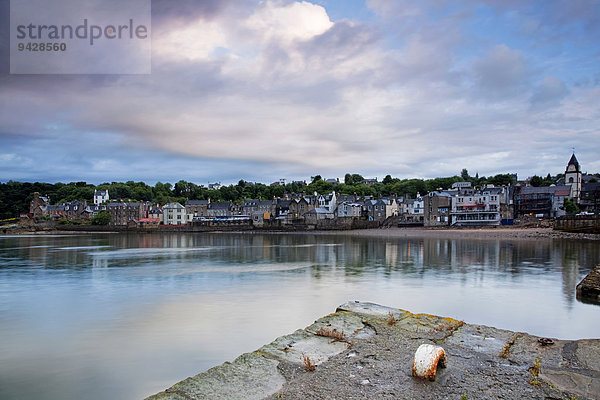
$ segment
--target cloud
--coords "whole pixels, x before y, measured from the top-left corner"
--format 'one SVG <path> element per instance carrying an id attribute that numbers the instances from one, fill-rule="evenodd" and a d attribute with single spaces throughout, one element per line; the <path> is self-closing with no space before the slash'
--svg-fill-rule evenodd
<path id="1" fill-rule="evenodd" d="M 559 78 L 552 76 L 547 76 L 536 89 L 531 98 L 531 109 L 535 111 L 560 105 L 561 100 L 565 98 L 568 95 L 569 91 L 564 83 Z"/>
<path id="2" fill-rule="evenodd" d="M 505 35 L 506 23 L 541 20 L 549 11 L 534 13 L 532 3 L 488 4 L 474 13 L 471 0 L 448 6 L 442 1 L 386 2 L 371 0 L 367 4 L 379 13 L 370 20 L 330 19 L 326 7 L 299 1 L 195 1 L 153 2 L 153 69 L 149 76 L 1 76 L 0 81 L 0 153 L 33 161 L 26 170 L 2 164 L 2 177 L 37 180 L 41 177 L 110 180 L 118 179 L 177 180 L 181 178 L 198 181 L 240 179 L 270 181 L 282 177 L 301 179 L 314 175 L 341 176 L 351 170 L 370 176 L 430 177 L 458 174 L 462 167 L 486 175 L 504 172 L 543 173 L 537 167 L 552 168 L 547 161 L 532 160 L 532 147 L 540 154 L 540 160 L 555 160 L 564 168 L 565 142 L 577 139 L 579 161 L 595 159 L 591 149 L 598 145 L 598 92 L 592 83 L 598 67 L 574 68 L 581 51 L 591 55 L 598 44 L 571 52 L 571 47 L 553 47 L 552 41 L 541 42 L 513 24 Z M 573 12 L 569 24 L 585 23 L 589 19 Z M 576 88 L 571 82 L 589 82 Z"/>
<path id="3" fill-rule="evenodd" d="M 527 70 L 526 64 L 520 51 L 511 49 L 505 45 L 497 45 L 490 49 L 487 54 L 476 59 L 473 64 L 473 78 L 478 88 L 484 96 L 496 99 L 501 99 L 519 94 L 526 78 Z"/>

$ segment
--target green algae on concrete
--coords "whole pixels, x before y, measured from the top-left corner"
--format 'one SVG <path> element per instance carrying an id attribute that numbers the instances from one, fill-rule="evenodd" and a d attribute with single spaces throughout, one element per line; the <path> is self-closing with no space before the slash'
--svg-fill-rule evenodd
<path id="1" fill-rule="evenodd" d="M 265 357 L 258 352 L 243 354 L 231 363 L 226 363 L 178 383 L 164 392 L 150 397 L 149 399 L 156 400 L 170 399 L 175 400 L 204 399 L 261 399 L 280 390 L 286 381 L 277 368 L 279 362 Z"/>
<path id="2" fill-rule="evenodd" d="M 554 345 L 542 346 L 535 336 L 479 325 L 465 324 L 461 321 L 425 314 L 417 314 L 364 302 L 348 302 L 337 309 L 336 313 L 320 319 L 307 328 L 279 338 L 255 352 L 241 356 L 232 363 L 226 363 L 177 384 L 151 399 L 348 399 L 518 399 L 600 399 L 600 339 L 570 341 L 554 339 Z M 448 367 L 439 371 L 435 382 L 429 382 L 413 377 L 411 373 L 412 359 L 417 348 L 423 343 L 436 344 L 444 348 L 448 358 Z M 343 341 L 317 334 L 321 328 L 344 333 Z M 305 371 L 302 356 L 308 356 L 317 366 L 313 372 Z"/>

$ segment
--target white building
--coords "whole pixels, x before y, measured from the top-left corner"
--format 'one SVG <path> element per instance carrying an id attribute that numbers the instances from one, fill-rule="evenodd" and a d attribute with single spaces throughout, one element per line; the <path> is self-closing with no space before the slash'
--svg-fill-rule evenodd
<path id="1" fill-rule="evenodd" d="M 416 199 L 410 200 L 407 205 L 407 211 L 409 215 L 413 215 L 420 216 L 424 215 L 424 199 L 418 193 Z"/>
<path id="2" fill-rule="evenodd" d="M 577 202 L 579 200 L 582 186 L 582 174 L 579 163 L 574 154 L 573 154 L 566 168 L 565 173 L 565 185 L 571 186 L 571 193 L 570 197 L 576 199 Z"/>
<path id="3" fill-rule="evenodd" d="M 496 191 L 484 190 L 480 191 L 462 191 L 452 197 L 451 208 L 451 225 L 500 225 L 500 205 L 501 195 Z"/>
<path id="4" fill-rule="evenodd" d="M 336 200 L 337 198 L 335 192 L 331 192 L 330 194 L 326 195 L 318 195 L 315 191 L 315 196 L 317 196 L 317 204 L 316 208 L 323 208 L 327 209 L 329 213 L 333 213 L 335 209 L 336 205 Z"/>
<path id="5" fill-rule="evenodd" d="M 165 225 L 179 225 L 186 224 L 186 210 L 184 206 L 179 203 L 170 203 L 166 204 L 163 208 L 163 220 Z"/>
<path id="6" fill-rule="evenodd" d="M 97 207 L 98 206 L 109 201 L 109 195 L 108 190 L 101 191 L 97 190 L 94 190 L 94 203 Z"/>

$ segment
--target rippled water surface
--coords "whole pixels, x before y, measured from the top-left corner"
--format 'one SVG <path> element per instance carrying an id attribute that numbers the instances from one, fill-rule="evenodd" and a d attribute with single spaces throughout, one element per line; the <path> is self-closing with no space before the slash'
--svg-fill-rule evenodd
<path id="1" fill-rule="evenodd" d="M 341 235 L 260 235 L 224 234 L 112 235 L 0 237 L 0 399 L 136 399 L 161 391 L 177 381 L 255 349 L 277 337 L 306 326 L 348 300 L 369 301 L 417 312 L 426 312 L 538 335 L 565 338 L 599 337 L 600 327 L 600 307 L 577 302 L 574 287 L 600 260 L 599 243 L 544 239 L 533 240 L 425 239 L 364 238 Z"/>

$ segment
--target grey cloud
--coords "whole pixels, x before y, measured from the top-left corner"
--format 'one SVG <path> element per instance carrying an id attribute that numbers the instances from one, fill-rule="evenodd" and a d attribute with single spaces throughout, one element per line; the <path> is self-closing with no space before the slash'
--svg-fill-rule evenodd
<path id="1" fill-rule="evenodd" d="M 10 76 L 0 81 L 0 117 L 4 133 L 0 133 L 0 168 L 2 175 L 16 179 L 41 179 L 45 176 L 68 180 L 95 179 L 191 180 L 200 183 L 210 180 L 267 180 L 285 177 L 304 179 L 316 173 L 333 176 L 356 170 L 364 175 L 439 176 L 458 173 L 462 167 L 489 174 L 529 168 L 530 154 L 520 154 L 520 149 L 535 146 L 545 158 L 563 150 L 566 132 L 578 131 L 588 142 L 597 143 L 591 126 L 596 126 L 600 117 L 581 108 L 582 95 L 567 95 L 563 81 L 547 79 L 534 88 L 532 70 L 541 75 L 556 75 L 528 54 L 502 45 L 494 47 L 473 61 L 472 38 L 463 37 L 462 23 L 472 15 L 457 12 L 439 19 L 424 14 L 395 30 L 367 22 L 339 21 L 325 32 L 308 40 L 279 41 L 277 37 L 262 41 L 260 29 L 244 41 L 242 27 L 224 42 L 238 46 L 230 52 L 190 60 L 155 58 L 152 76 L 90 76 L 86 77 Z M 206 8 L 192 10 L 194 2 L 173 2 L 175 9 L 153 9 L 162 15 L 159 32 L 185 22 L 208 17 L 227 34 L 234 25 L 243 26 L 243 14 L 252 12 L 246 2 L 206 3 Z M 543 124 L 539 114 L 527 112 L 532 105 L 557 108 L 554 119 Z M 8 163 L 17 159 L 23 162 L 45 160 L 43 166 L 21 171 Z M 469 161 L 456 167 L 457 158 Z M 590 97 L 590 87 L 580 89 Z M 582 159 L 593 157 L 582 151 Z M 25 122 L 21 115 L 31 116 Z"/>
<path id="2" fill-rule="evenodd" d="M 152 13 L 153 23 L 156 22 L 158 24 L 175 20 L 181 22 L 189 20 L 193 20 L 198 18 L 211 19 L 222 13 L 226 10 L 232 8 L 238 9 L 250 8 L 250 4 L 249 0 L 152 0 Z"/>
<path id="3" fill-rule="evenodd" d="M 520 51 L 514 50 L 509 48 L 505 45 L 497 45 L 489 51 L 486 55 L 479 58 L 473 63 L 473 78 L 478 88 L 483 96 L 493 99 L 501 99 L 514 96 L 520 93 L 522 85 L 523 85 L 527 74 L 527 70 L 525 62 Z"/>
<path id="4" fill-rule="evenodd" d="M 360 23 L 352 23 L 348 21 L 339 21 L 328 30 L 322 34 L 316 36 L 308 41 L 300 43 L 298 47 L 308 58 L 319 58 L 332 63 L 336 63 L 370 49 L 381 40 L 381 32 L 378 32 L 375 27 Z"/>
<path id="5" fill-rule="evenodd" d="M 559 78 L 552 76 L 545 77 L 541 84 L 537 87 L 530 100 L 531 106 L 531 110 L 538 111 L 560 105 L 561 101 L 568 95 L 569 91 L 564 83 Z"/>

